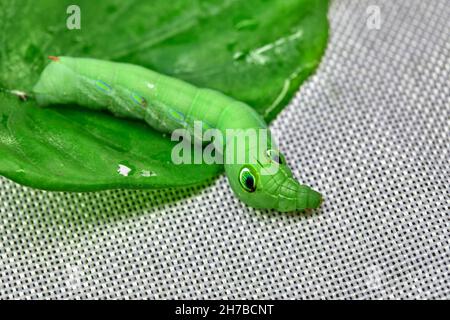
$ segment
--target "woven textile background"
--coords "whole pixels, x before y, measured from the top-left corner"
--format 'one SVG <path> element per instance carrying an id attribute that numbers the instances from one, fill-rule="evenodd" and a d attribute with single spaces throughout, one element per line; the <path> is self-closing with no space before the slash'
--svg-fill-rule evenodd
<path id="1" fill-rule="evenodd" d="M 7 298 L 374 298 L 450 298 L 450 0 L 413 1 L 409 0 L 369 1 L 333 1 L 330 12 L 331 34 L 329 46 L 320 68 L 271 126 L 278 136 L 280 144 L 296 176 L 325 195 L 326 200 L 322 208 L 309 215 L 284 214 L 247 208 L 233 196 L 224 176 L 202 187 L 180 190 L 146 191 L 114 191 L 79 194 L 35 191 L 0 177 L 0 298 Z M 380 30 L 371 23 L 376 8 L 380 7 Z M 163 201 L 169 192 L 173 201 Z"/>

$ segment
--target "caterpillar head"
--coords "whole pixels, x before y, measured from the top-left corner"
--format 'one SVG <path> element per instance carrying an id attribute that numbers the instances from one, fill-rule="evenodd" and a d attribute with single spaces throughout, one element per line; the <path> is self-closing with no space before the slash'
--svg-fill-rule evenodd
<path id="1" fill-rule="evenodd" d="M 246 164 L 232 164 L 225 165 L 225 169 L 232 188 L 235 193 L 243 202 L 252 207 L 266 209 L 275 209 L 281 212 L 302 211 L 306 209 L 315 209 L 319 207 L 322 202 L 322 196 L 317 192 L 308 187 L 297 182 L 293 176 L 291 171 L 287 165 L 284 156 L 276 149 L 269 149 L 258 156 L 256 160 Z"/>

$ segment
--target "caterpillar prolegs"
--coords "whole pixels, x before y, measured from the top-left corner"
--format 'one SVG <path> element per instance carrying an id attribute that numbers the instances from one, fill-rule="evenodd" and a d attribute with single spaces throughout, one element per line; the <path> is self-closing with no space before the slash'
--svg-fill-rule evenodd
<path id="1" fill-rule="evenodd" d="M 200 122 L 207 128 L 214 128 L 227 137 L 228 130 L 267 130 L 267 125 L 257 112 L 246 104 L 213 90 L 198 88 L 186 82 L 135 65 L 85 58 L 61 57 L 51 57 L 52 61 L 43 71 L 38 82 L 33 89 L 38 104 L 42 106 L 57 104 L 75 104 L 97 110 L 107 110 L 118 116 L 143 120 L 156 130 L 169 133 L 182 128 L 192 131 L 196 122 Z M 294 178 L 284 159 L 269 134 L 265 139 L 258 135 L 247 142 L 241 151 L 225 137 L 223 154 L 225 158 L 232 153 L 243 152 L 245 161 L 231 161 L 224 164 L 227 177 L 232 189 L 239 199 L 248 205 L 257 208 L 268 208 L 280 211 L 300 211 L 306 209 L 319 207 L 322 201 L 321 195 L 307 186 L 299 184 Z M 277 170 L 272 170 L 275 164 Z"/>

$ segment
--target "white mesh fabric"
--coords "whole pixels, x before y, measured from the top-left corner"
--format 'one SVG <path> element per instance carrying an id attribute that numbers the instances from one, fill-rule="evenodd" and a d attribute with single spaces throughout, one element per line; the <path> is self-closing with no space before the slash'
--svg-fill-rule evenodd
<path id="1" fill-rule="evenodd" d="M 193 189 L 153 191 L 113 191 L 83 194 L 35 191 L 0 177 L 0 298 L 310 298 L 450 298 L 449 140 L 450 134 L 450 5 L 448 0 L 420 1 L 352 1 L 333 1 L 330 13 L 331 35 L 329 46 L 321 67 L 271 126 L 280 138 L 280 144 L 296 176 L 325 195 L 324 206 L 312 215 L 285 214 L 249 209 L 236 199 L 223 176 L 209 185 Z M 379 6 L 381 14 L 380 30 L 368 28 L 369 5 Z"/>

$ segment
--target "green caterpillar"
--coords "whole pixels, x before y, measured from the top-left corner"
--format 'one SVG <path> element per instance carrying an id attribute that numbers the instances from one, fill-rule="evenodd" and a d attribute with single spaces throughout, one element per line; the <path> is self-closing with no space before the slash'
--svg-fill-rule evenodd
<path id="1" fill-rule="evenodd" d="M 214 128 L 225 134 L 229 129 L 244 130 L 248 129 L 267 130 L 267 125 L 256 111 L 245 104 L 213 90 L 197 88 L 190 84 L 135 65 L 83 58 L 61 57 L 50 57 L 53 61 L 45 68 L 33 90 L 34 94 L 39 105 L 43 106 L 55 104 L 76 104 L 96 110 L 108 110 L 117 116 L 144 120 L 153 128 L 162 132 L 170 133 L 178 129 L 186 129 L 192 132 L 196 121 L 200 121 L 206 128 Z M 269 133 L 267 138 L 259 136 L 254 141 L 247 144 L 244 150 L 246 160 L 242 163 L 234 161 L 225 163 L 225 171 L 232 189 L 239 199 L 248 205 L 257 208 L 269 208 L 284 212 L 318 208 L 322 201 L 321 195 L 307 186 L 301 185 L 295 180 L 282 155 L 279 151 Z M 236 146 L 225 140 L 223 153 L 224 157 L 233 152 L 237 152 Z M 275 164 L 277 170 L 272 170 Z"/>

